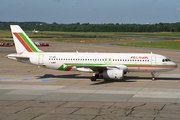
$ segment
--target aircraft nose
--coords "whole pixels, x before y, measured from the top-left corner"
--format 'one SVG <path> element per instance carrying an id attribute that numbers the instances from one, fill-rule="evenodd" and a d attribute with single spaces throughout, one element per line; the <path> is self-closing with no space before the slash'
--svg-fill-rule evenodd
<path id="1" fill-rule="evenodd" d="M 177 64 L 173 62 L 174 66 L 174 68 L 177 68 Z"/>

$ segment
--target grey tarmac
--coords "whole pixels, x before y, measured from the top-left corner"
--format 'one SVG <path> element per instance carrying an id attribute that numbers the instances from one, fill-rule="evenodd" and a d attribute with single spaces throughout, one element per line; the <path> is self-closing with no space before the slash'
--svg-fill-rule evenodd
<path id="1" fill-rule="evenodd" d="M 0 116 L 0 120 L 12 120 L 16 119 L 21 120 L 27 119 L 28 120 L 55 120 L 59 119 L 70 120 L 92 120 L 111 119 L 116 120 L 123 119 L 128 120 L 132 119 L 139 120 L 143 119 L 152 120 L 167 120 L 171 119 L 175 120 L 179 120 L 180 116 L 180 68 L 168 72 L 156 73 L 156 80 L 152 82 L 150 73 L 141 73 L 135 72 L 126 74 L 123 80 L 105 80 L 100 79 L 95 82 L 90 82 L 91 73 L 75 72 L 77 71 L 71 72 L 57 71 L 26 64 L 11 60 L 5 57 L 7 54 L 15 52 L 15 47 L 0 47 Z M 152 49 L 128 47 L 119 47 L 109 46 L 99 43 L 96 45 L 94 42 L 93 45 L 89 43 L 85 44 L 61 43 L 56 43 L 52 42 L 49 47 L 39 47 L 44 51 L 49 51 L 53 52 L 56 51 L 75 52 L 76 50 L 80 52 L 107 52 L 144 53 L 154 52 L 153 53 L 165 55 L 180 66 L 180 50 L 156 49 Z"/>

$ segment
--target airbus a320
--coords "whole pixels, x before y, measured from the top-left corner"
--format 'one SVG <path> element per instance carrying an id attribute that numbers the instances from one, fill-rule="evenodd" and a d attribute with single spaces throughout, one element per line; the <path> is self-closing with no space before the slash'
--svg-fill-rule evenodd
<path id="1" fill-rule="evenodd" d="M 44 66 L 47 68 L 64 71 L 72 71 L 72 70 L 85 72 L 89 72 L 93 73 L 92 78 L 91 76 L 91 81 L 95 81 L 100 78 L 107 79 L 123 79 L 124 74 L 128 72 L 151 72 L 153 81 L 155 79 L 154 74 L 156 72 L 169 71 L 174 69 L 178 66 L 176 64 L 166 57 L 162 55 L 150 53 L 90 53 L 68 52 L 44 52 L 37 48 L 33 42 L 31 40 L 21 28 L 20 26 L 16 25 L 10 25 L 16 50 L 17 53 L 7 55 L 8 58 L 16 60 L 22 62 L 28 63 L 39 66 Z"/>

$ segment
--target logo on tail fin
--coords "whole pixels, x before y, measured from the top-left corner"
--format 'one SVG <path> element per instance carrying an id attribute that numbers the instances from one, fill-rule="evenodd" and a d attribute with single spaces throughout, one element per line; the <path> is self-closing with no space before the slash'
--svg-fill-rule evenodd
<path id="1" fill-rule="evenodd" d="M 39 52 L 31 43 L 26 37 L 23 33 L 21 33 L 13 32 L 13 33 L 19 41 L 24 47 L 28 52 Z"/>

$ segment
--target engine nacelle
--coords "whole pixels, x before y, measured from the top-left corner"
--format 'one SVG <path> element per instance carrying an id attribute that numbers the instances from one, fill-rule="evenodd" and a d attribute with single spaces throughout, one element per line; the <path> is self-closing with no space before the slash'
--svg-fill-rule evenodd
<path id="1" fill-rule="evenodd" d="M 114 69 L 110 70 L 107 70 L 103 71 L 103 75 L 102 73 L 103 77 L 103 78 L 116 79 L 122 79 L 124 75 L 124 71 L 121 69 Z"/>

